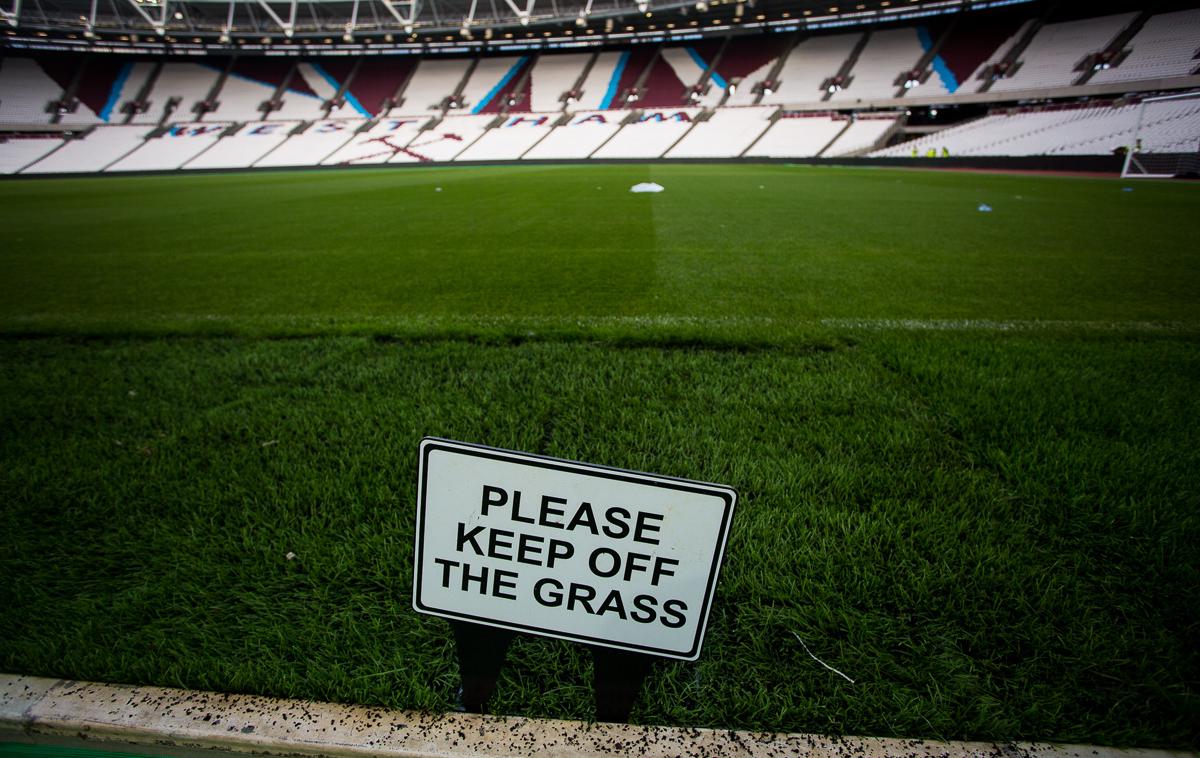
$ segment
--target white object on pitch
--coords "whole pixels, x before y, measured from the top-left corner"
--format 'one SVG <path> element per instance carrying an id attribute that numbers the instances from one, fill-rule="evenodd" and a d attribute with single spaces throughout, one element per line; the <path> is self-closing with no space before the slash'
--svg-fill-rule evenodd
<path id="1" fill-rule="evenodd" d="M 737 493 L 727 487 L 427 437 L 420 443 L 413 606 L 419 612 L 549 637 L 686 660 L 699 658 Z"/>
<path id="2" fill-rule="evenodd" d="M 665 188 L 661 185 L 653 182 L 644 182 L 633 185 L 630 191 L 634 193 L 656 193 L 663 192 Z"/>

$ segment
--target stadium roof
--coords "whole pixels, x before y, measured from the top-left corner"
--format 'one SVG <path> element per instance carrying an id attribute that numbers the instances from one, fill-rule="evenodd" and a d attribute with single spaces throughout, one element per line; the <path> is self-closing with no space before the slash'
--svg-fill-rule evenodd
<path id="1" fill-rule="evenodd" d="M 0 0 L 0 24 L 8 24 L 6 42 L 10 47 L 60 49 L 65 46 L 111 52 L 132 48 L 152 52 L 202 52 L 217 47 L 311 53 L 314 45 L 323 54 L 355 54 L 365 51 L 385 52 L 419 48 L 427 52 L 457 52 L 476 48 L 567 47 L 634 41 L 657 41 L 742 30 L 779 31 L 865 24 L 1023 3 L 1032 0 L 860 0 L 845 4 L 835 0 L 525 0 Z"/>

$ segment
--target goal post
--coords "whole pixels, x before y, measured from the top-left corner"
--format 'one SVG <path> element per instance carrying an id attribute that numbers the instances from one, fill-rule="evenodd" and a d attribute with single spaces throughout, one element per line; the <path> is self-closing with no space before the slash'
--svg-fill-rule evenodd
<path id="1" fill-rule="evenodd" d="M 1200 171 L 1200 90 L 1143 99 L 1138 107 L 1136 122 L 1130 142 L 1125 146 L 1125 157 L 1121 174 L 1122 178 L 1171 178 L 1183 176 L 1196 176 Z"/>

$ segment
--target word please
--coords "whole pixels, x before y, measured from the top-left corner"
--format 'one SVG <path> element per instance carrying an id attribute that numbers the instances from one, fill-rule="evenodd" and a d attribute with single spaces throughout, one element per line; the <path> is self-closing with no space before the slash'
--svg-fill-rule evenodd
<path id="1" fill-rule="evenodd" d="M 485 484 L 482 489 L 481 515 L 487 516 L 492 510 L 505 509 L 510 521 L 569 531 L 583 530 L 597 536 L 601 534 L 612 539 L 630 538 L 635 542 L 652 545 L 660 545 L 660 541 L 655 535 L 661 532 L 661 523 L 664 518 L 661 514 L 639 511 L 635 514 L 621 506 L 611 506 L 603 509 L 598 517 L 591 503 L 584 501 L 569 510 L 566 499 L 543 494 L 534 518 L 531 511 L 521 515 L 521 491 L 513 490 L 511 494 L 503 488 Z M 568 510 L 572 513 L 568 519 Z"/>

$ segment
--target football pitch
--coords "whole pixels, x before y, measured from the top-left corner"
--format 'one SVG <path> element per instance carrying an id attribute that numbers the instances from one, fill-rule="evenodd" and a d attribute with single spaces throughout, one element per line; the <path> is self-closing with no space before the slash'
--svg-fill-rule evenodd
<path id="1" fill-rule="evenodd" d="M 731 485 L 741 496 L 701 660 L 658 664 L 633 715 L 642 723 L 933 738 L 1029 739 L 1186 748 L 1200 746 L 1200 254 L 1196 184 L 779 165 L 613 165 L 416 168 L 31 180 L 0 182 L 0 609 L 0 671 L 441 710 L 451 707 L 459 679 L 447 625 L 410 610 L 417 442 L 427 434 Z M 512 648 L 492 711 L 575 720 L 593 716 L 589 656 L 569 643 L 525 637 Z M 852 684 L 814 662 L 797 641 L 854 680 Z M 628 193 L 642 180 L 666 186 L 657 196 Z"/>

